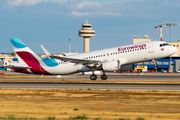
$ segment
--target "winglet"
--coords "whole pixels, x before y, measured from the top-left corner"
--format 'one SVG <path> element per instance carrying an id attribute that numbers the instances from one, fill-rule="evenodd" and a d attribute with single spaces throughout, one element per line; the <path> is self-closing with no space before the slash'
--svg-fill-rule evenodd
<path id="1" fill-rule="evenodd" d="M 42 44 L 41 47 L 45 53 L 48 58 L 50 58 L 51 54 L 47 49 L 46 50 Z"/>

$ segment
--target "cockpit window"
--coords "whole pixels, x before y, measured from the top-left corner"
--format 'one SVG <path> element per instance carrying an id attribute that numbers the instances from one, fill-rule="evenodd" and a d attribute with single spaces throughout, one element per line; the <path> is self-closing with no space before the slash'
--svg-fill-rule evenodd
<path id="1" fill-rule="evenodd" d="M 168 46 L 170 45 L 168 43 L 164 43 L 159 45 L 161 46 L 159 47 Z"/>

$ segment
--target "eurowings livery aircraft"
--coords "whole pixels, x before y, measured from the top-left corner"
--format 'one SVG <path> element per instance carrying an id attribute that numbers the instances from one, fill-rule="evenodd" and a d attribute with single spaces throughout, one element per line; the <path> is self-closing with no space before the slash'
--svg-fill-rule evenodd
<path id="1" fill-rule="evenodd" d="M 93 74 L 90 77 L 91 80 L 95 80 L 98 78 L 97 77 L 94 73 L 95 70 L 102 70 L 104 74 L 100 76 L 102 80 L 106 80 L 108 76 L 104 73 L 107 71 L 111 71 L 120 70 L 122 69 L 124 65 L 145 61 L 167 57 L 175 53 L 177 50 L 176 48 L 163 41 L 152 41 L 117 47 L 90 52 L 72 55 L 66 56 L 55 56 L 51 54 L 43 47 L 43 50 L 47 53 L 45 54 L 49 57 L 45 59 L 41 58 L 37 55 L 18 38 L 12 38 L 10 40 L 12 44 L 14 50 L 20 64 L 20 66 L 16 66 L 12 67 L 13 71 L 18 72 L 25 73 L 40 74 L 55 75 L 59 75 L 70 74 L 80 72 L 92 71 Z"/>

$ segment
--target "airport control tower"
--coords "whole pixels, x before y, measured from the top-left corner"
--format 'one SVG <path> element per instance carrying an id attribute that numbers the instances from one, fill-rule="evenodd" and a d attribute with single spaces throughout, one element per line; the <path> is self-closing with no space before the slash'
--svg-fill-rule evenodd
<path id="1" fill-rule="evenodd" d="M 83 30 L 79 30 L 79 35 L 80 37 L 84 37 L 84 52 L 89 52 L 90 47 L 88 46 L 90 46 L 89 42 L 89 38 L 92 37 L 96 36 L 95 35 L 95 30 L 92 30 L 91 25 L 91 23 L 90 25 L 86 19 L 86 23 L 84 24 L 82 24 L 82 28 L 81 29 Z"/>

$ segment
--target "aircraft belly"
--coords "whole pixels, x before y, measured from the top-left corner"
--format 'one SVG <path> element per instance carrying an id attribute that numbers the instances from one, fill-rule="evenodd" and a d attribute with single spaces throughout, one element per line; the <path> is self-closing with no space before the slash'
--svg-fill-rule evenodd
<path id="1" fill-rule="evenodd" d="M 59 65 L 55 67 L 47 67 L 45 68 L 49 73 L 54 74 L 61 74 L 59 75 L 64 74 L 68 74 L 73 73 L 78 71 L 78 69 L 80 69 L 84 66 L 80 65 L 68 64 L 61 64 L 63 65 Z"/>

